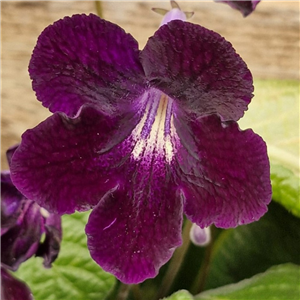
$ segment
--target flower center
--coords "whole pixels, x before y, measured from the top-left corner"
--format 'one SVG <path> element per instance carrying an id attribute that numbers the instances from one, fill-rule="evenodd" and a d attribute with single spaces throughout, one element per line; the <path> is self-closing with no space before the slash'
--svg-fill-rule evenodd
<path id="1" fill-rule="evenodd" d="M 167 162 L 170 163 L 174 155 L 175 148 L 174 143 L 176 136 L 176 132 L 173 123 L 173 116 L 172 112 L 173 108 L 173 100 L 158 90 L 151 89 L 143 96 L 147 98 L 147 103 L 143 117 L 133 132 L 133 136 L 136 143 L 132 152 L 133 159 L 139 159 L 143 156 L 150 156 L 157 155 L 164 156 Z"/>

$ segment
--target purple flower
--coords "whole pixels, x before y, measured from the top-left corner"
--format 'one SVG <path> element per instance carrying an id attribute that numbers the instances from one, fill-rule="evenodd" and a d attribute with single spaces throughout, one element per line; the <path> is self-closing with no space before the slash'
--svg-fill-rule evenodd
<path id="1" fill-rule="evenodd" d="M 11 180 L 9 171 L 3 171 L 1 174 L 1 267 L 1 273 L 3 284 L 4 299 L 22 299 L 18 295 L 19 291 L 23 291 L 24 295 L 24 300 L 28 287 L 23 283 L 14 278 L 7 270 L 16 271 L 22 263 L 34 255 L 44 257 L 44 267 L 50 268 L 52 263 L 56 258 L 60 249 L 61 235 L 61 216 L 54 214 L 50 214 L 35 202 L 26 198 L 16 189 Z M 16 149 L 16 146 L 8 150 L 7 155 L 9 162 L 11 157 Z M 9 296 L 11 290 L 16 292 L 15 298 Z M 41 243 L 41 238 L 45 232 L 45 240 Z"/>
<path id="2" fill-rule="evenodd" d="M 230 6 L 235 9 L 239 10 L 243 15 L 245 17 L 252 13 L 253 12 L 260 1 L 261 0 L 241 0 L 229 1 L 217 0 L 213 0 L 216 2 L 220 2 L 228 4 Z"/>
<path id="3" fill-rule="evenodd" d="M 207 227 L 212 224 L 224 228 L 233 227 L 258 220 L 266 211 L 271 198 L 269 164 L 264 141 L 251 130 L 241 131 L 236 121 L 242 117 L 252 97 L 252 76 L 246 65 L 228 42 L 218 34 L 200 26 L 180 20 L 173 20 L 160 27 L 141 52 L 135 39 L 118 26 L 91 14 L 67 17 L 46 28 L 39 37 L 30 62 L 29 71 L 37 97 L 54 114 L 34 128 L 23 133 L 21 144 L 13 156 L 11 169 L 13 182 L 24 195 L 35 200 L 49 211 L 61 214 L 87 210 L 93 208 L 86 227 L 89 248 L 92 258 L 106 271 L 110 272 L 125 283 L 137 283 L 155 276 L 161 266 L 169 260 L 175 250 L 181 243 L 181 228 L 184 214 L 200 227 Z"/>

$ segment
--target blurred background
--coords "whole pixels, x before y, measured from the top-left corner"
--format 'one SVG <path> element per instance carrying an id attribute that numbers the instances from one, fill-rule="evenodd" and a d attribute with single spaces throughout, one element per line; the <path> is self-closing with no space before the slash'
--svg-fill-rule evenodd
<path id="1" fill-rule="evenodd" d="M 19 142 L 22 133 L 27 129 L 35 126 L 51 114 L 36 99 L 31 87 L 31 83 L 27 70 L 30 57 L 38 36 L 44 28 L 60 18 L 80 13 L 96 13 L 96 6 L 95 1 L 1 1 L 1 27 L 2 31 L 1 42 L 2 50 L 1 65 L 2 75 L 1 100 L 1 157 L 2 169 L 7 169 L 5 154 L 7 148 Z M 246 18 L 242 17 L 241 13 L 224 4 L 217 4 L 211 0 L 194 2 L 177 0 L 183 11 L 195 11 L 195 15 L 188 21 L 202 25 L 219 33 L 232 43 L 234 47 L 246 62 L 253 74 L 254 78 L 263 79 L 288 79 L 299 80 L 299 1 L 273 1 L 263 0 L 257 7 L 256 11 Z M 123 1 L 101 1 L 104 18 L 119 25 L 134 36 L 142 49 L 151 35 L 155 32 L 161 22 L 161 16 L 151 11 L 152 7 L 170 9 L 169 1 L 150 2 L 146 1 L 137 2 Z"/>

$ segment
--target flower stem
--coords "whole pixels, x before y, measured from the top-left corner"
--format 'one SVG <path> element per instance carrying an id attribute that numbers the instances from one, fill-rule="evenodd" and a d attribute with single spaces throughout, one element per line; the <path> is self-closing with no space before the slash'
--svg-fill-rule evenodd
<path id="1" fill-rule="evenodd" d="M 134 300 L 141 300 L 143 299 L 141 289 L 140 291 L 140 286 L 136 284 L 135 284 L 131 286 L 131 292 Z"/>
<path id="2" fill-rule="evenodd" d="M 207 275 L 210 267 L 210 263 L 215 239 L 215 227 L 211 226 L 211 241 L 209 245 L 206 248 L 204 255 L 203 262 L 199 270 L 198 275 L 197 275 L 191 288 L 191 293 L 194 295 L 199 293 L 203 290 L 206 280 Z"/>
<path id="3" fill-rule="evenodd" d="M 126 284 L 121 283 L 119 287 L 119 288 L 116 300 L 126 300 L 129 294 L 129 293 L 131 286 Z"/>
<path id="4" fill-rule="evenodd" d="M 183 231 L 183 244 L 178 248 L 176 250 L 171 260 L 168 268 L 163 280 L 160 288 L 157 294 L 156 299 L 160 299 L 166 296 L 170 289 L 176 277 L 184 259 L 186 253 L 189 247 L 190 243 L 189 233 L 191 228 L 192 224 L 189 220 L 186 220 Z"/>
<path id="5" fill-rule="evenodd" d="M 96 11 L 98 16 L 101 18 L 103 18 L 103 13 L 102 4 L 100 0 L 95 0 Z"/>

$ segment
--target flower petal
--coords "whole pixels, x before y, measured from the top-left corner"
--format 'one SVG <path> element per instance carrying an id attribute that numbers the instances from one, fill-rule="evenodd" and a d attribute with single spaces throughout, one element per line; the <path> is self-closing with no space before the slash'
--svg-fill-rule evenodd
<path id="1" fill-rule="evenodd" d="M 218 34 L 198 25 L 176 20 L 174 20 L 161 27 L 148 42 L 141 54 L 141 60 L 147 77 L 152 85 L 165 93 L 172 98 L 176 100 L 177 105 L 188 112 L 196 113 L 198 116 L 217 113 L 221 116 L 223 120 L 237 120 L 242 117 L 253 95 L 252 76 L 245 63 L 235 51 L 230 43 Z"/>
<path id="2" fill-rule="evenodd" d="M 212 115 L 193 121 L 184 120 L 188 125 L 184 126 L 182 121 L 174 121 L 177 133 L 183 146 L 177 151 L 178 175 L 181 181 L 182 190 L 186 198 L 185 207 L 185 213 L 190 220 L 201 227 L 207 227 L 213 223 L 218 227 L 227 228 L 249 223 L 259 219 L 267 210 L 267 205 L 271 200 L 270 169 L 265 142 L 251 130 L 240 131 L 237 123 L 233 122 L 222 123 L 217 115 Z"/>
<path id="3" fill-rule="evenodd" d="M 4 300 L 33 300 L 33 296 L 29 288 L 26 284 L 26 283 L 18 279 L 11 275 L 8 271 L 3 268 L 1 268 L 1 299 Z"/>
<path id="4" fill-rule="evenodd" d="M 30 62 L 29 69 L 33 87 L 39 100 L 53 112 L 61 111 L 70 116 L 74 116 L 83 104 L 91 104 L 104 113 L 111 115 L 122 112 L 127 111 L 132 101 L 143 91 L 144 75 L 139 59 L 138 45 L 135 39 L 118 26 L 91 14 L 89 16 L 83 15 L 76 15 L 59 20 L 44 30 L 39 38 Z"/>
<path id="5" fill-rule="evenodd" d="M 50 212 L 61 214 L 72 213 L 76 210 L 86 210 L 96 205 L 106 192 L 117 185 L 117 180 L 113 175 L 119 172 L 119 164 L 127 157 L 122 148 L 116 147 L 116 152 L 110 150 L 123 140 L 127 138 L 139 120 L 139 116 L 134 113 L 128 114 L 120 118 L 110 118 L 91 107 L 83 107 L 77 116 L 72 119 L 61 113 L 56 113 L 33 129 L 27 131 L 23 134 L 21 144 L 13 156 L 11 167 L 11 173 L 12 179 L 17 188 L 28 198 L 36 201 Z M 113 169 L 113 173 L 109 172 Z"/>
<path id="6" fill-rule="evenodd" d="M 36 254 L 36 256 L 40 256 L 44 258 L 44 260 L 43 264 L 45 268 L 51 268 L 52 264 L 56 259 L 58 256 L 60 249 L 60 245 L 62 238 L 61 217 L 58 215 L 54 214 L 50 214 L 46 217 L 45 224 L 45 228 L 46 236 L 44 242 L 40 244 Z"/>
<path id="7" fill-rule="evenodd" d="M 88 246 L 92 257 L 104 270 L 113 274 L 121 281 L 128 284 L 141 282 L 148 278 L 152 278 L 156 276 L 160 267 L 170 259 L 176 247 L 181 244 L 182 209 L 182 196 L 177 192 L 177 187 L 172 180 L 168 165 L 159 159 L 145 161 L 130 164 L 123 173 L 124 179 L 116 189 L 107 193 L 91 213 L 86 229 L 86 233 L 88 237 Z"/>
<path id="8" fill-rule="evenodd" d="M 1 236 L 1 261 L 2 265 L 11 270 L 16 271 L 21 263 L 25 261 L 31 257 L 36 253 L 41 237 L 42 233 L 44 229 L 43 226 L 44 222 L 42 217 L 40 213 L 40 208 L 34 201 L 26 200 L 22 200 L 22 212 L 19 217 L 15 225 L 9 229 L 6 233 Z"/>
<path id="9" fill-rule="evenodd" d="M 228 4 L 230 6 L 235 9 L 239 10 L 243 15 L 245 17 L 252 13 L 255 9 L 260 0 L 255 0 L 249 1 L 251 0 L 237 1 L 231 1 L 213 0 L 216 2 L 220 2 Z"/>
<path id="10" fill-rule="evenodd" d="M 1 235 L 7 232 L 10 228 L 14 226 L 17 220 L 22 212 L 22 200 L 24 200 L 24 196 L 16 189 L 11 180 L 9 171 L 2 171 L 1 174 Z"/>

